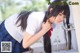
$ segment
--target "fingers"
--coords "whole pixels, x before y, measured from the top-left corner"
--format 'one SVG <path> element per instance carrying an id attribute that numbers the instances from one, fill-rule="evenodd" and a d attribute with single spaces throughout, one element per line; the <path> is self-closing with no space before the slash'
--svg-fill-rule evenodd
<path id="1" fill-rule="evenodd" d="M 42 29 L 43 29 L 47 31 L 50 29 L 52 25 L 48 22 L 48 19 L 47 21 L 42 23 Z"/>

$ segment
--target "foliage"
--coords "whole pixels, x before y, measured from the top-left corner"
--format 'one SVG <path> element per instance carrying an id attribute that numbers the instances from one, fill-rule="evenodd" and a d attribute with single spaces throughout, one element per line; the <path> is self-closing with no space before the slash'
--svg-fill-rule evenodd
<path id="1" fill-rule="evenodd" d="M 1 11 L 2 18 L 5 19 L 12 15 L 11 15 L 19 12 L 23 10 L 26 10 L 26 11 L 45 11 L 47 9 L 47 2 L 46 1 L 39 1 L 39 0 L 21 0 L 20 2 L 15 2 L 15 0 L 0 0 L 0 11 Z M 25 1 L 25 5 L 23 5 L 24 3 L 21 3 L 22 1 Z M 22 5 L 23 5 L 23 6 Z"/>

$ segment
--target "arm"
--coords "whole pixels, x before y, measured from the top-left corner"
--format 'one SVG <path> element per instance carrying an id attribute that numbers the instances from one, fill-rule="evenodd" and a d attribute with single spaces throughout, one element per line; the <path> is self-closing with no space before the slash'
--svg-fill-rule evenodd
<path id="1" fill-rule="evenodd" d="M 23 39 L 23 43 L 22 44 L 24 48 L 26 48 L 33 44 L 34 43 L 42 37 L 51 27 L 51 25 L 48 21 L 44 24 L 43 22 L 42 27 L 42 28 L 39 32 L 32 36 L 32 35 L 26 32 L 24 35 Z"/>

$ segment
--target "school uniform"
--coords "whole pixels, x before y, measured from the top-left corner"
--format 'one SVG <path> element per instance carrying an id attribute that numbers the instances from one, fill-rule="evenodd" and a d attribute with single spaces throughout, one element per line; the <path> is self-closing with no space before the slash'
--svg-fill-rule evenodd
<path id="1" fill-rule="evenodd" d="M 27 27 L 26 28 L 25 31 L 23 31 L 21 30 L 21 27 L 17 27 L 20 24 L 20 20 L 19 23 L 17 25 L 15 24 L 18 18 L 18 16 L 19 14 L 15 14 L 15 15 L 10 16 L 10 17 L 1 23 L 1 25 L 0 25 L 0 43 L 1 41 L 11 41 L 12 42 L 12 52 L 11 53 L 21 53 L 30 49 L 23 49 L 23 47 L 22 47 L 23 34 L 26 32 L 32 35 L 32 36 L 34 35 L 37 33 L 41 30 L 41 27 L 42 27 L 42 23 L 45 16 L 45 12 L 33 12 L 28 16 L 28 19 L 27 19 Z M 52 36 L 50 36 L 51 37 L 51 45 L 56 44 L 56 42 L 53 42 L 55 40 L 55 38 L 52 38 L 54 35 L 53 34 L 55 33 L 53 32 L 53 34 L 51 34 L 51 32 L 48 33 Z M 52 28 L 54 28 L 54 25 L 52 25 Z M 54 30 L 51 30 L 51 31 L 54 31 Z M 0 49 L 1 49 L 1 46 L 0 46 Z M 56 36 L 56 35 L 55 35 Z M 54 48 L 54 47 L 53 48 Z"/>
<path id="2" fill-rule="evenodd" d="M 16 22 L 18 18 L 18 15 L 20 14 L 16 14 L 11 16 L 0 24 L 0 43 L 3 41 L 11 41 L 12 45 L 12 52 L 8 52 L 11 53 L 21 53 L 25 51 L 26 51 L 30 50 L 28 48 L 24 49 L 22 46 L 23 34 L 26 32 L 30 33 L 32 35 L 36 34 L 39 30 L 40 32 L 41 26 L 42 21 L 43 23 L 43 19 L 45 15 L 45 13 L 43 12 L 32 12 L 29 16 L 27 20 L 27 26 L 24 32 L 23 30 L 22 32 L 21 27 L 17 27 L 20 22 L 19 20 L 19 22 L 16 26 Z M 0 46 L 0 50 L 1 50 L 1 44 Z M 2 51 L 0 51 L 0 52 L 1 52 Z"/>
<path id="3" fill-rule="evenodd" d="M 21 43 L 17 42 L 7 31 L 4 25 L 4 22 L 6 21 L 3 21 L 0 26 L 0 43 L 3 41 L 8 41 L 12 42 L 12 47 L 11 45 L 12 49 L 12 52 L 9 53 L 22 53 L 24 51 L 28 51 L 30 49 L 25 49 L 23 48 Z M 0 53 L 2 53 L 1 50 L 1 43 L 0 46 Z M 5 53 L 4 51 L 3 53 Z"/>

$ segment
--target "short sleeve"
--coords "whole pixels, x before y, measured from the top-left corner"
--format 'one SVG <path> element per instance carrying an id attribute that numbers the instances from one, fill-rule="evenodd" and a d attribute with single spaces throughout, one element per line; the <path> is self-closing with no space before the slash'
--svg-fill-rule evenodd
<path id="1" fill-rule="evenodd" d="M 27 32 L 32 35 L 34 35 L 36 33 L 37 29 L 37 23 L 38 25 L 37 20 L 34 14 L 31 13 L 28 18 L 27 20 L 27 24 L 26 31 Z"/>

